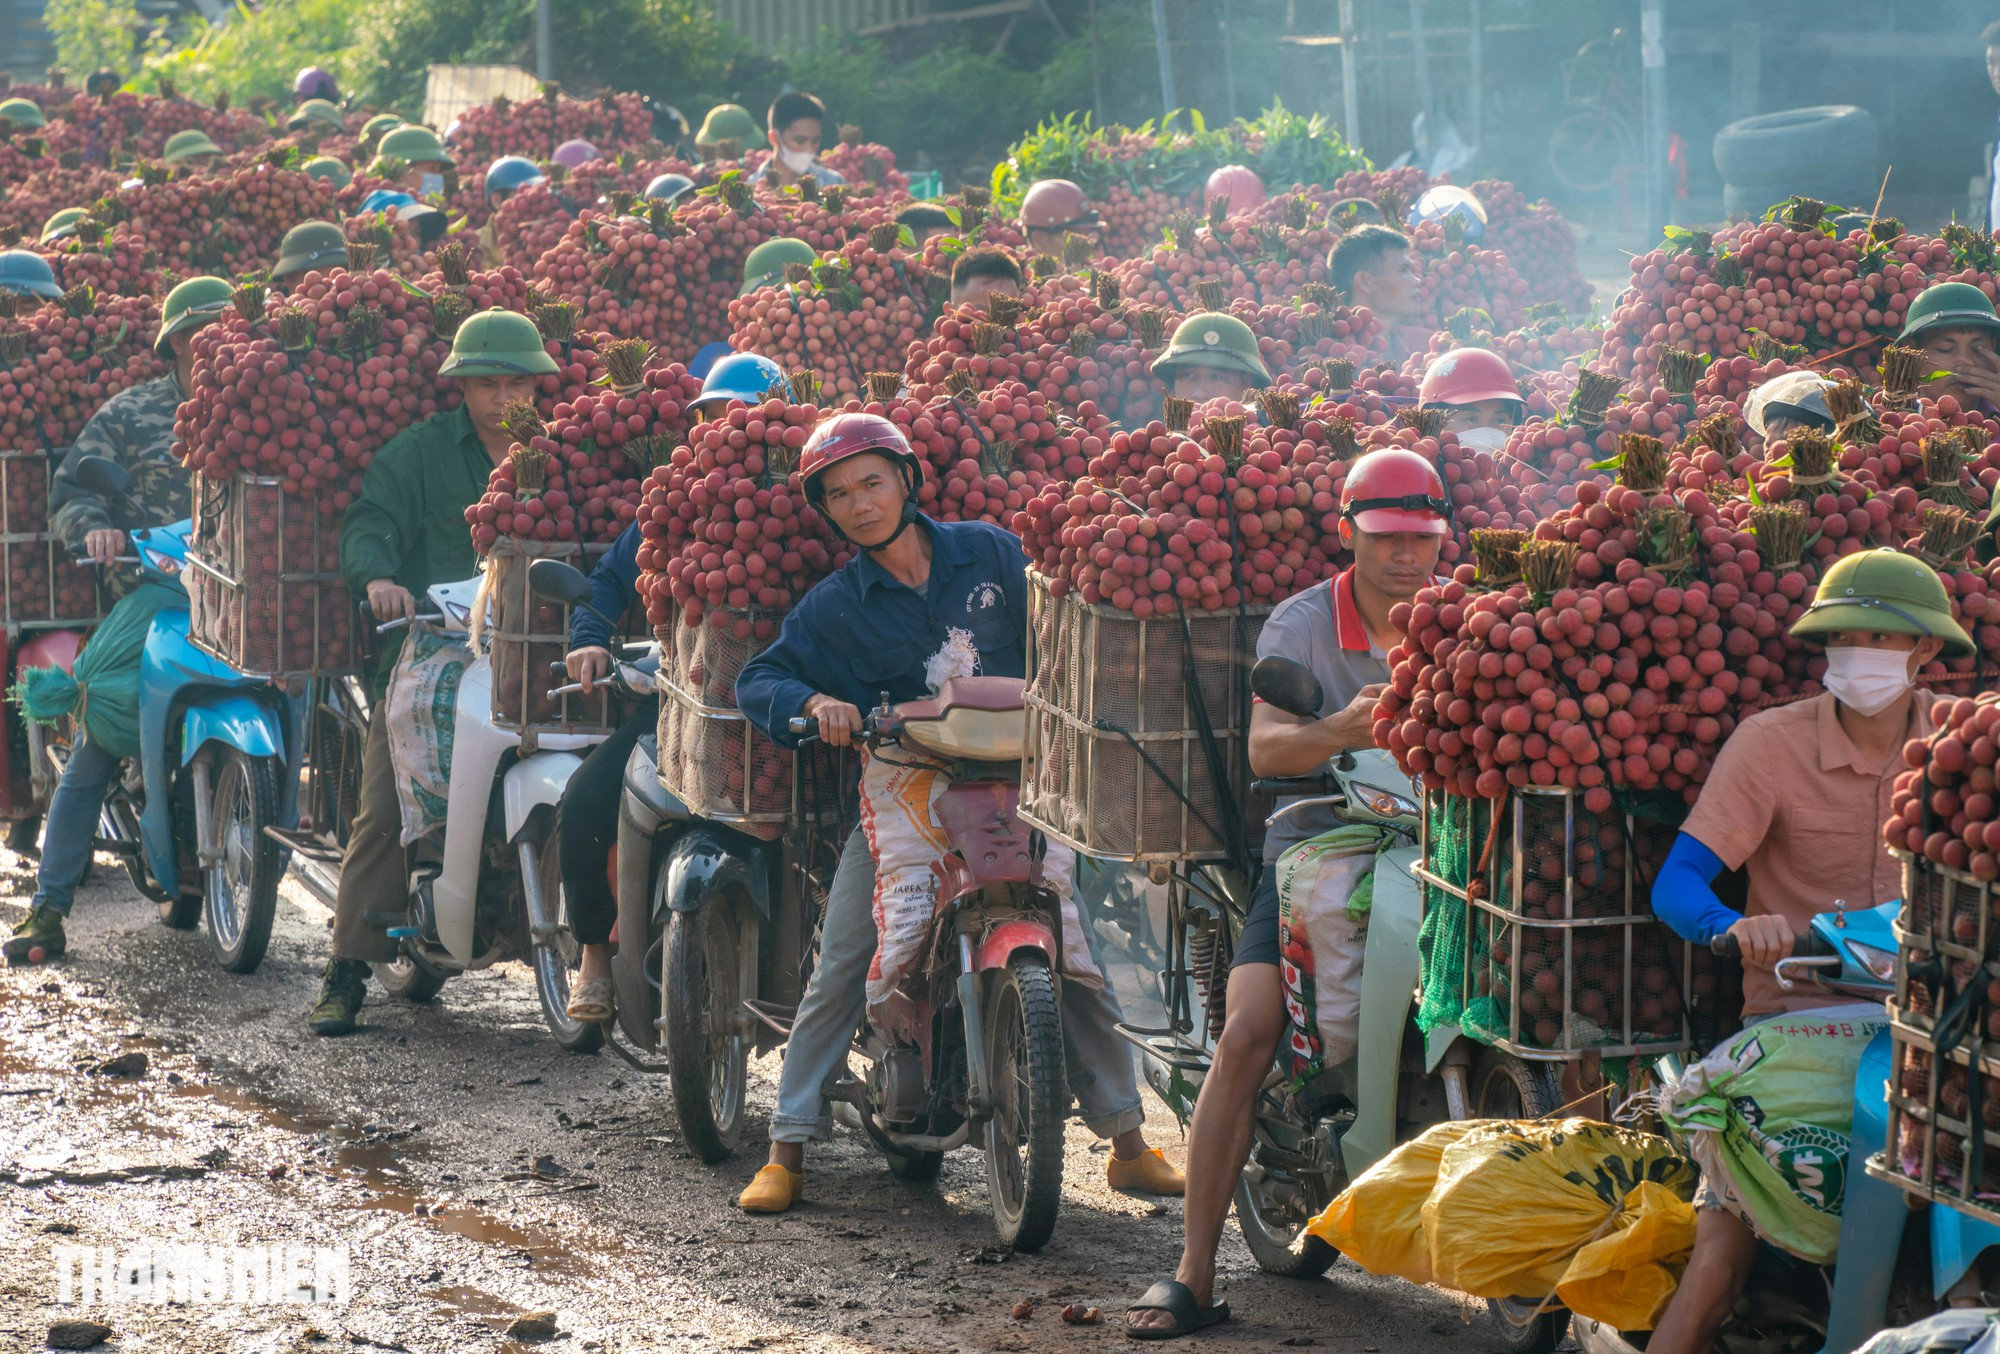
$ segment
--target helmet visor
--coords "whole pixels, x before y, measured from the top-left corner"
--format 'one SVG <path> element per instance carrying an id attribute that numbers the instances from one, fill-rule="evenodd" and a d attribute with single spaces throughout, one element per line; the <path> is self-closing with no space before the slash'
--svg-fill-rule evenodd
<path id="1" fill-rule="evenodd" d="M 1449 506 L 1443 499 L 1426 494 L 1412 494 L 1393 497 L 1382 497 L 1352 500 L 1342 508 L 1342 517 L 1351 522 L 1355 529 L 1373 535 L 1416 533 L 1441 536 L 1447 534 Z"/>

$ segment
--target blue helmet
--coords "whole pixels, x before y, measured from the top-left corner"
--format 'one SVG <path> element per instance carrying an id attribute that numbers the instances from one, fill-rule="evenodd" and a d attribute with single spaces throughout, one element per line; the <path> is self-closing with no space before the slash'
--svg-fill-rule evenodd
<path id="1" fill-rule="evenodd" d="M 14 293 L 52 300 L 60 299 L 63 293 L 47 260 L 40 255 L 27 250 L 14 249 L 0 252 L 0 288 Z"/>
<path id="2" fill-rule="evenodd" d="M 712 402 L 734 400 L 750 403 L 757 402 L 775 386 L 785 385 L 784 373 L 774 361 L 761 355 L 749 353 L 732 353 L 716 360 L 705 376 L 699 397 L 692 404 L 699 412 Z"/>
<path id="3" fill-rule="evenodd" d="M 1446 184 L 1431 188 L 1421 195 L 1408 211 L 1407 224 L 1413 228 L 1425 221 L 1444 221 L 1456 218 L 1464 229 L 1464 239 L 1475 242 L 1483 237 L 1487 224 L 1486 210 L 1478 198 L 1464 188 Z"/>
<path id="4" fill-rule="evenodd" d="M 686 176 L 676 173 L 665 173 L 656 177 L 646 186 L 643 196 L 648 199 L 662 199 L 670 203 L 676 200 L 695 186 L 692 180 Z"/>
<path id="5" fill-rule="evenodd" d="M 495 192 L 510 192 L 546 182 L 546 176 L 533 161 L 519 155 L 508 155 L 495 160 L 487 168 L 484 178 L 484 194 L 489 201 Z"/>
<path id="6" fill-rule="evenodd" d="M 400 209 L 414 204 L 418 201 L 412 194 L 392 189 L 375 189 L 368 194 L 358 203 L 357 214 L 369 214 L 381 211 Z"/>

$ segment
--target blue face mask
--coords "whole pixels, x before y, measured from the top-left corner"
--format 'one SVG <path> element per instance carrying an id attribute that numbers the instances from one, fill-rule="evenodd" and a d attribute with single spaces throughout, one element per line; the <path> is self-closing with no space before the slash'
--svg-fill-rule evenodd
<path id="1" fill-rule="evenodd" d="M 433 196 L 442 195 L 444 188 L 444 179 L 441 173 L 427 172 L 422 174 L 420 181 L 420 194 L 424 196 Z"/>

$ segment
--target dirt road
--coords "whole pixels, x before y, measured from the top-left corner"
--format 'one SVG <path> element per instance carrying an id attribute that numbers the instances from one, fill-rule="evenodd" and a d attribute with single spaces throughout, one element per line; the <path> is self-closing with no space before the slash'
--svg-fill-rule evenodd
<path id="1" fill-rule="evenodd" d="M 1180 1206 L 1110 1193 L 1101 1150 L 1079 1125 L 1070 1130 L 1063 1216 L 1053 1243 L 1038 1257 L 996 1250 L 979 1156 L 955 1153 L 934 1189 L 900 1185 L 846 1132 L 811 1158 L 807 1205 L 779 1218 L 749 1219 L 731 1203 L 762 1154 L 704 1168 L 680 1147 L 665 1084 L 610 1057 L 565 1055 L 544 1036 L 527 970 L 514 964 L 454 979 L 432 1006 L 390 1004 L 373 989 L 360 1033 L 319 1041 L 301 1026 L 325 951 L 327 912 L 288 884 L 269 958 L 254 977 L 230 977 L 211 965 L 202 934 L 169 931 L 104 857 L 72 917 L 70 958 L 51 968 L 0 970 L 0 1349 L 41 1349 L 53 1321 L 91 1319 L 113 1328 L 107 1349 L 185 1354 L 347 1350 L 1083 1350 L 1125 1348 L 1119 1312 L 1178 1256 Z M 1325 1280 L 1302 1284 L 1261 1276 L 1231 1229 L 1223 1245 L 1221 1286 L 1238 1319 L 1191 1349 L 1314 1347 L 1343 1354 L 1473 1354 L 1494 1347 L 1485 1313 L 1446 1294 L 1370 1277 L 1343 1263 Z M 345 1248 L 349 1300 L 342 1305 L 57 1304 L 57 1249 L 183 1243 Z M 32 862 L 0 853 L 8 926 L 33 892 Z M 750 1140 L 759 1141 L 778 1072 L 775 1057 L 754 1067 Z M 553 1312 L 558 1333 L 541 1343 L 504 1334 L 519 1316 Z M 1154 1100 L 1153 1141 L 1182 1161 L 1179 1126 Z M 1065 1326 L 1058 1315 L 1067 1302 L 1102 1307 L 1102 1326 Z M 1009 1317 L 1021 1300 L 1035 1305 L 1026 1322 Z"/>

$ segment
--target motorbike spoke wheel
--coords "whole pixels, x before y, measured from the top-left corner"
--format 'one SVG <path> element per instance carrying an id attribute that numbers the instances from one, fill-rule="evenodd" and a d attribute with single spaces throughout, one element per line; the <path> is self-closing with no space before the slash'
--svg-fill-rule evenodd
<path id="1" fill-rule="evenodd" d="M 1337 1261 L 1339 1254 L 1335 1248 L 1304 1230 L 1311 1213 L 1306 1209 L 1288 1204 L 1271 1190 L 1271 1177 L 1255 1181 L 1247 1172 L 1238 1182 L 1235 1198 L 1235 1209 L 1240 1231 L 1250 1252 L 1262 1270 L 1282 1277 L 1302 1279 L 1319 1278 Z"/>
<path id="2" fill-rule="evenodd" d="M 1610 186 L 1621 168 L 1636 162 L 1636 141 L 1630 127 L 1623 118 L 1607 108 L 1575 113 L 1558 125 L 1549 137 L 1548 164 L 1559 181 L 1575 192 L 1594 192 Z"/>
<path id="3" fill-rule="evenodd" d="M 387 994 L 400 1000 L 415 1003 L 429 1002 L 440 992 L 449 975 L 435 969 L 410 949 L 407 942 L 395 959 L 386 963 L 371 963 L 372 972 Z"/>
<path id="4" fill-rule="evenodd" d="M 740 955 L 734 902 L 716 895 L 689 911 L 674 913 L 668 932 L 661 998 L 676 1115 L 691 1150 L 706 1163 L 720 1162 L 734 1153 L 741 1133 L 749 1050 L 739 978 Z"/>
<path id="5" fill-rule="evenodd" d="M 560 809 L 542 840 L 537 858 L 540 889 L 549 921 L 563 928 L 557 935 L 533 942 L 532 965 L 544 1019 L 557 1043 L 571 1052 L 593 1053 L 602 1048 L 606 1035 L 604 1023 L 572 1020 L 567 1013 L 572 978 L 580 966 L 582 949 L 570 929 L 560 858 L 561 822 Z"/>
<path id="6" fill-rule="evenodd" d="M 1499 1340 L 1495 1347 L 1499 1354 L 1551 1354 L 1567 1337 L 1571 1314 L 1560 1306 L 1538 1312 L 1538 1302 L 1532 1299 L 1487 1299 L 1487 1306 L 1492 1318 L 1490 1326 Z"/>
<path id="7" fill-rule="evenodd" d="M 220 851 L 217 860 L 204 871 L 203 910 L 211 947 L 219 964 L 230 972 L 250 974 L 260 965 L 270 939 L 283 864 L 279 846 L 263 830 L 277 819 L 278 786 L 275 767 L 269 758 L 252 758 L 232 748 L 215 769 L 210 809 Z"/>
<path id="8" fill-rule="evenodd" d="M 984 1132 L 991 1198 L 996 1227 L 1003 1242 L 1022 1252 L 1039 1251 L 1052 1235 L 1060 1203 L 1065 1121 L 1068 1099 L 1060 1013 L 1054 977 L 1041 953 L 1025 951 L 1013 955 L 1003 969 L 997 970 L 986 1014 L 987 1063 L 995 1103 Z"/>

